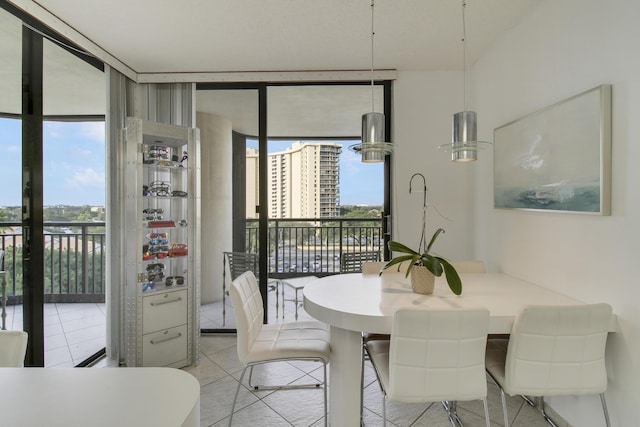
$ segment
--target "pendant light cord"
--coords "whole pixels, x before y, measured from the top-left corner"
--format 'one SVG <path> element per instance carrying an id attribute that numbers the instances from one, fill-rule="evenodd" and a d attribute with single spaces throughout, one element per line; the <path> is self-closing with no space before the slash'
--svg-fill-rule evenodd
<path id="1" fill-rule="evenodd" d="M 371 76 L 370 74 L 371 80 L 371 88 L 372 112 L 375 112 L 374 91 L 374 39 L 375 35 L 374 26 L 374 11 L 375 7 L 374 2 L 376 0 L 371 0 Z"/>
<path id="2" fill-rule="evenodd" d="M 466 0 L 462 0 L 462 33 L 463 55 L 463 111 L 467 111 L 467 75 L 466 52 L 466 27 L 465 16 Z"/>

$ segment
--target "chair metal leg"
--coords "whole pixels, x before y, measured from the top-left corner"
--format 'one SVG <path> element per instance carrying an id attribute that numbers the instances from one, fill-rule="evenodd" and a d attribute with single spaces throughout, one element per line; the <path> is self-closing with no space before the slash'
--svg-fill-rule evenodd
<path id="1" fill-rule="evenodd" d="M 488 403 L 486 397 L 483 401 L 484 410 L 485 420 L 486 427 L 490 427 L 490 420 L 488 407 Z"/>
<path id="2" fill-rule="evenodd" d="M 223 327 L 226 326 L 226 271 L 226 257 L 223 253 L 223 265 L 222 278 L 223 292 L 222 297 L 223 295 L 223 302 L 222 300 L 223 305 L 222 309 L 223 313 L 223 321 L 222 323 Z"/>
<path id="3" fill-rule="evenodd" d="M 542 395 L 539 399 L 539 408 L 545 420 L 549 424 L 554 427 L 558 427 L 555 423 L 548 415 L 545 411 L 545 405 L 544 398 Z"/>
<path id="4" fill-rule="evenodd" d="M 297 322 L 298 318 L 298 289 L 295 289 L 295 295 L 294 299 L 295 307 L 295 319 Z"/>
<path id="5" fill-rule="evenodd" d="M 276 360 L 266 362 L 260 363 L 255 363 L 251 365 L 248 365 L 250 369 L 248 381 L 248 385 L 255 390 L 267 390 L 290 389 L 318 388 L 323 384 L 319 383 L 299 384 L 292 385 L 288 384 L 280 385 L 264 385 L 252 384 L 253 367 L 259 364 L 268 363 L 278 361 Z M 326 375 L 325 377 L 325 383 L 326 381 Z"/>
<path id="6" fill-rule="evenodd" d="M 458 426 L 463 427 L 463 425 L 457 413 L 457 401 L 441 401 L 442 405 L 447 413 L 450 424 L 454 427 Z"/>
<path id="7" fill-rule="evenodd" d="M 263 364 L 258 362 L 258 363 L 249 364 L 245 366 L 240 377 L 232 405 L 232 411 L 229 420 L 229 427 L 230 427 L 235 409 L 236 402 L 240 388 L 242 384 L 247 368 L 249 369 L 248 385 L 255 390 L 295 389 L 313 388 L 317 388 L 321 385 L 323 386 L 324 414 L 324 423 L 325 427 L 328 427 L 328 407 L 327 384 L 327 364 L 323 362 L 323 384 L 314 383 L 314 384 L 291 385 L 269 386 L 260 386 L 251 384 L 251 380 L 254 366 L 258 364 Z M 275 362 L 274 361 L 262 362 L 265 363 Z M 300 360 L 312 360 L 310 359 L 297 359 Z"/>
<path id="8" fill-rule="evenodd" d="M 600 396 L 603 409 L 604 413 L 605 421 L 607 427 L 610 427 L 611 425 L 606 402 L 604 393 L 601 393 Z"/>
<path id="9" fill-rule="evenodd" d="M 231 413 L 229 417 L 229 421 L 228 426 L 231 427 L 237 399 L 239 392 L 245 373 L 248 366 L 245 366 L 242 372 L 240 379 L 239 379 L 234 398 L 232 405 Z"/>
<path id="10" fill-rule="evenodd" d="M 361 359 L 361 378 L 360 387 L 360 425 L 362 426 L 364 425 L 363 420 L 363 408 L 364 404 L 363 400 L 364 394 L 364 348 L 363 350 L 363 355 Z"/>
<path id="11" fill-rule="evenodd" d="M 324 405 L 324 426 L 327 427 L 328 425 L 328 416 L 327 395 L 327 367 L 326 363 L 323 363 L 323 376 L 324 381 L 323 383 Z"/>
<path id="12" fill-rule="evenodd" d="M 503 415 L 504 427 L 509 427 L 508 415 L 507 412 L 506 397 L 504 391 L 498 382 L 492 374 L 488 371 L 486 372 L 493 381 L 499 388 L 501 393 L 501 400 L 503 412 Z"/>
<path id="13" fill-rule="evenodd" d="M 1 316 L 2 321 L 1 324 L 1 329 L 6 331 L 6 319 L 7 315 L 6 310 L 7 301 L 6 290 L 7 286 L 6 281 L 6 271 L 0 271 L 0 282 L 2 291 L 1 304 L 2 309 Z M 1 256 L 0 259 L 1 262 Z"/>
<path id="14" fill-rule="evenodd" d="M 507 411 L 506 399 L 504 391 L 501 387 L 500 389 L 501 393 L 501 400 L 503 412 L 504 427 L 509 427 L 509 423 Z"/>
<path id="15" fill-rule="evenodd" d="M 383 391 L 382 396 L 382 407 L 383 417 L 382 415 L 383 421 L 383 427 L 386 427 L 386 395 Z"/>

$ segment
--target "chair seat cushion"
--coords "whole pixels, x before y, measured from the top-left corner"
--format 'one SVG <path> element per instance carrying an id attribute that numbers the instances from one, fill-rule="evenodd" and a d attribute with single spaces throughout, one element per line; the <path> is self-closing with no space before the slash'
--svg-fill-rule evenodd
<path id="1" fill-rule="evenodd" d="M 371 361 L 375 366 L 381 386 L 384 391 L 388 390 L 389 378 L 389 364 L 390 340 L 371 340 L 366 342 L 366 348 Z"/>
<path id="2" fill-rule="evenodd" d="M 485 365 L 486 369 L 501 386 L 505 383 L 505 364 L 508 344 L 510 340 L 501 338 L 499 339 L 488 339 L 487 344 L 485 358 Z"/>
<path id="3" fill-rule="evenodd" d="M 313 358 L 322 360 L 328 364 L 330 354 L 329 331 L 326 324 L 315 321 L 302 321 L 298 322 L 288 322 L 277 324 L 267 324 L 263 325 L 248 353 L 246 363 L 274 360 L 286 358 Z"/>

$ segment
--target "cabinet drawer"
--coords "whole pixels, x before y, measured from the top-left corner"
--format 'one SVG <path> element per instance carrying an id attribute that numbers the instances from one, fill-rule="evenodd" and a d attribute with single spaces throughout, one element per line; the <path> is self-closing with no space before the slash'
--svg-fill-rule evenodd
<path id="1" fill-rule="evenodd" d="M 165 292 L 143 297 L 143 334 L 153 332 L 170 328 L 187 323 L 187 289 L 175 292 Z"/>
<path id="2" fill-rule="evenodd" d="M 168 329 L 149 334 L 143 336 L 143 367 L 154 366 L 162 367 L 183 360 L 187 359 L 187 325 L 183 325 L 178 327 Z"/>

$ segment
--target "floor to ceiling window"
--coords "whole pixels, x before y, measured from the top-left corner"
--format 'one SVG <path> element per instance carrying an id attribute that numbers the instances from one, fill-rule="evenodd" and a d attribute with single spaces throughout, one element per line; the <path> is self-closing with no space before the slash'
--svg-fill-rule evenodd
<path id="1" fill-rule="evenodd" d="M 215 199 L 215 216 L 208 216 L 203 202 L 203 216 L 217 222 L 216 245 L 208 255 L 214 262 L 203 270 L 203 302 L 201 327 L 206 331 L 234 330 L 232 308 L 225 292 L 235 274 L 227 258 L 223 264 L 223 252 L 239 252 L 257 256 L 267 322 L 286 316 L 296 316 L 293 289 L 278 285 L 278 281 L 293 277 L 340 273 L 342 253 L 368 251 L 384 254 L 383 214 L 390 214 L 388 181 L 390 162 L 366 164 L 349 148 L 360 141 L 361 115 L 371 111 L 372 89 L 368 84 L 349 83 L 319 84 L 240 84 L 199 84 L 196 99 L 198 113 L 196 126 L 200 128 L 202 151 L 208 151 L 207 146 L 215 146 L 215 154 L 220 164 L 207 164 L 203 154 L 203 198 L 205 191 L 205 168 L 214 168 L 211 198 Z M 375 85 L 376 111 L 390 113 L 390 82 Z M 230 149 L 221 148 L 226 144 L 232 144 Z M 203 242 L 207 239 L 203 225 Z M 281 300 L 283 289 L 287 300 Z M 215 122 L 215 131 L 208 125 Z M 229 138 L 220 137 L 228 132 Z"/>
<path id="2" fill-rule="evenodd" d="M 8 329 L 24 329 L 30 334 L 26 364 L 32 366 L 74 366 L 104 347 L 105 335 L 104 295 L 106 286 L 104 279 L 105 158 L 104 139 L 105 88 L 102 64 L 54 35 L 5 3 L 1 3 L 0 16 L 0 111 L 0 147 L 5 163 L 0 173 L 0 237 L 5 256 L 3 267 L 6 271 L 8 302 L 4 326 Z"/>

